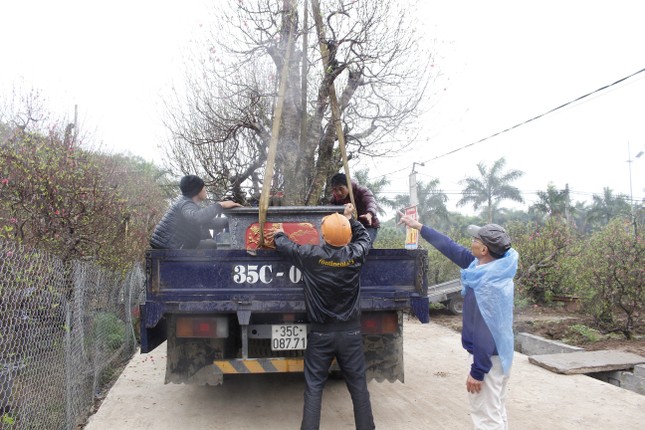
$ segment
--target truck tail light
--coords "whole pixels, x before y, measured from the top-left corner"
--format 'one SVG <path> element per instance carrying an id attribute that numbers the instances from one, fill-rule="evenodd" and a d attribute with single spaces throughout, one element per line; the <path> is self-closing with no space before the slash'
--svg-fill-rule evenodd
<path id="1" fill-rule="evenodd" d="M 225 317 L 178 317 L 176 320 L 176 335 L 180 338 L 228 338 L 228 319 Z"/>
<path id="2" fill-rule="evenodd" d="M 396 312 L 375 312 L 373 313 L 363 313 L 362 318 L 362 324 L 361 329 L 363 334 L 390 334 L 398 332 L 398 316 Z"/>

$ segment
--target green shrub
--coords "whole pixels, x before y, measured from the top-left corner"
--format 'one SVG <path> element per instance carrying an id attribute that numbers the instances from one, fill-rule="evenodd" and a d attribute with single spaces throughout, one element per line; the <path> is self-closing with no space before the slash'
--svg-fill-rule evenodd
<path id="1" fill-rule="evenodd" d="M 575 258 L 577 237 L 574 229 L 565 222 L 556 218 L 549 218 L 543 227 L 532 223 L 527 224 L 514 222 L 509 225 L 507 229 L 513 241 L 513 247 L 520 255 L 518 270 L 515 280 L 516 290 L 516 295 L 528 299 L 532 302 L 540 304 L 550 303 L 554 296 L 565 295 L 572 293 L 567 289 L 566 280 L 571 268 L 571 260 Z"/>
<path id="2" fill-rule="evenodd" d="M 581 339 L 583 343 L 592 343 L 600 340 L 601 336 L 600 332 L 583 324 L 576 324 L 569 327 L 566 338 L 564 340 L 566 341 L 572 338 L 575 339 Z"/>
<path id="3" fill-rule="evenodd" d="M 125 341 L 125 323 L 115 315 L 111 313 L 102 312 L 97 314 L 94 321 L 94 335 L 95 339 L 101 339 L 103 340 L 102 344 L 106 345 L 110 350 L 114 351 L 121 347 Z"/>
<path id="4" fill-rule="evenodd" d="M 629 340 L 637 328 L 645 323 L 645 273 L 644 269 L 645 245 L 642 236 L 636 236 L 633 226 L 628 220 L 614 219 L 602 230 L 594 234 L 586 243 L 577 272 L 579 279 L 578 292 L 583 302 L 584 310 L 593 317 L 598 327 L 606 331 L 621 331 Z"/>

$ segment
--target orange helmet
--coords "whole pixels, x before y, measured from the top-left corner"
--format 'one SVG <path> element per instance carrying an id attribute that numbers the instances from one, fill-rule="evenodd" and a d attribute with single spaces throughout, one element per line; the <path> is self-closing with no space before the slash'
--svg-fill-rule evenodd
<path id="1" fill-rule="evenodd" d="M 324 241 L 330 245 L 335 246 L 346 246 L 351 240 L 352 236 L 351 227 L 349 221 L 345 216 L 338 213 L 334 213 L 324 217 L 321 223 L 321 232 Z"/>

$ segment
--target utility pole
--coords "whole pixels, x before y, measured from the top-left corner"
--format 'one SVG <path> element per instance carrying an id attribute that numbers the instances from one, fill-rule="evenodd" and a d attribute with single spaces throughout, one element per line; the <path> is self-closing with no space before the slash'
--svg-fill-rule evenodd
<path id="1" fill-rule="evenodd" d="M 410 203 L 410 207 L 418 205 L 418 197 L 417 186 L 415 165 L 424 166 L 424 163 L 413 162 L 412 171 L 409 176 Z"/>
<path id="2" fill-rule="evenodd" d="M 637 224 L 635 212 L 635 203 L 633 198 L 632 181 L 632 176 L 631 163 L 636 160 L 631 158 L 630 142 L 628 140 L 628 158 L 627 162 L 629 167 L 629 174 L 630 196 L 631 212 L 635 238 L 637 237 Z M 635 159 L 640 158 L 645 152 L 641 150 L 635 155 Z"/>
<path id="3" fill-rule="evenodd" d="M 74 109 L 74 118 L 73 137 L 73 141 L 72 139 L 73 144 L 76 144 L 78 132 L 78 106 L 79 105 L 75 104 Z"/>
<path id="4" fill-rule="evenodd" d="M 565 221 L 566 219 L 568 225 L 572 225 L 571 224 L 570 203 L 570 192 L 568 183 L 566 183 L 565 186 L 565 200 L 564 204 L 565 204 L 564 210 L 565 216 Z"/>
<path id="5" fill-rule="evenodd" d="M 418 210 L 417 212 L 418 198 L 416 176 L 415 166 L 417 165 L 424 166 L 424 163 L 413 162 L 412 170 L 409 176 L 409 189 L 410 193 L 409 202 L 409 207 L 405 209 L 405 215 L 411 216 L 416 220 L 418 220 Z M 418 245 L 418 238 L 419 232 L 415 229 L 406 226 L 406 230 L 405 249 L 417 249 Z"/>

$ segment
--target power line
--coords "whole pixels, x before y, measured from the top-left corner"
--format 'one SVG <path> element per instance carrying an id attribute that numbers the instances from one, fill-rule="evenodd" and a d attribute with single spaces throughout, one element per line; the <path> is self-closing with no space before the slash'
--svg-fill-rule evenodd
<path id="1" fill-rule="evenodd" d="M 599 196 L 603 194 L 601 193 L 589 191 L 584 191 L 570 190 L 569 192 L 570 196 L 588 197 Z M 406 189 L 396 189 L 394 190 L 381 190 L 377 193 L 380 195 L 406 195 L 410 191 Z M 442 193 L 448 196 L 461 196 L 467 194 L 462 190 L 441 190 Z M 537 195 L 541 193 L 545 192 L 545 190 L 520 190 L 520 194 L 524 196 L 530 196 Z M 630 197 L 624 193 L 617 193 L 628 199 Z M 632 200 L 639 201 L 640 197 L 636 196 Z"/>
<path id="2" fill-rule="evenodd" d="M 466 145 L 460 147 L 422 162 L 423 163 L 434 161 L 473 146 L 513 130 L 557 111 L 580 101 L 595 94 L 608 89 L 633 77 L 641 73 L 645 72 L 645 68 L 643 68 L 610 84 L 605 85 L 595 90 L 578 97 L 568 102 L 562 104 L 550 110 L 531 118 L 500 131 Z M 377 177 L 371 179 L 376 179 L 404 171 L 408 168 L 405 167 Z"/>

